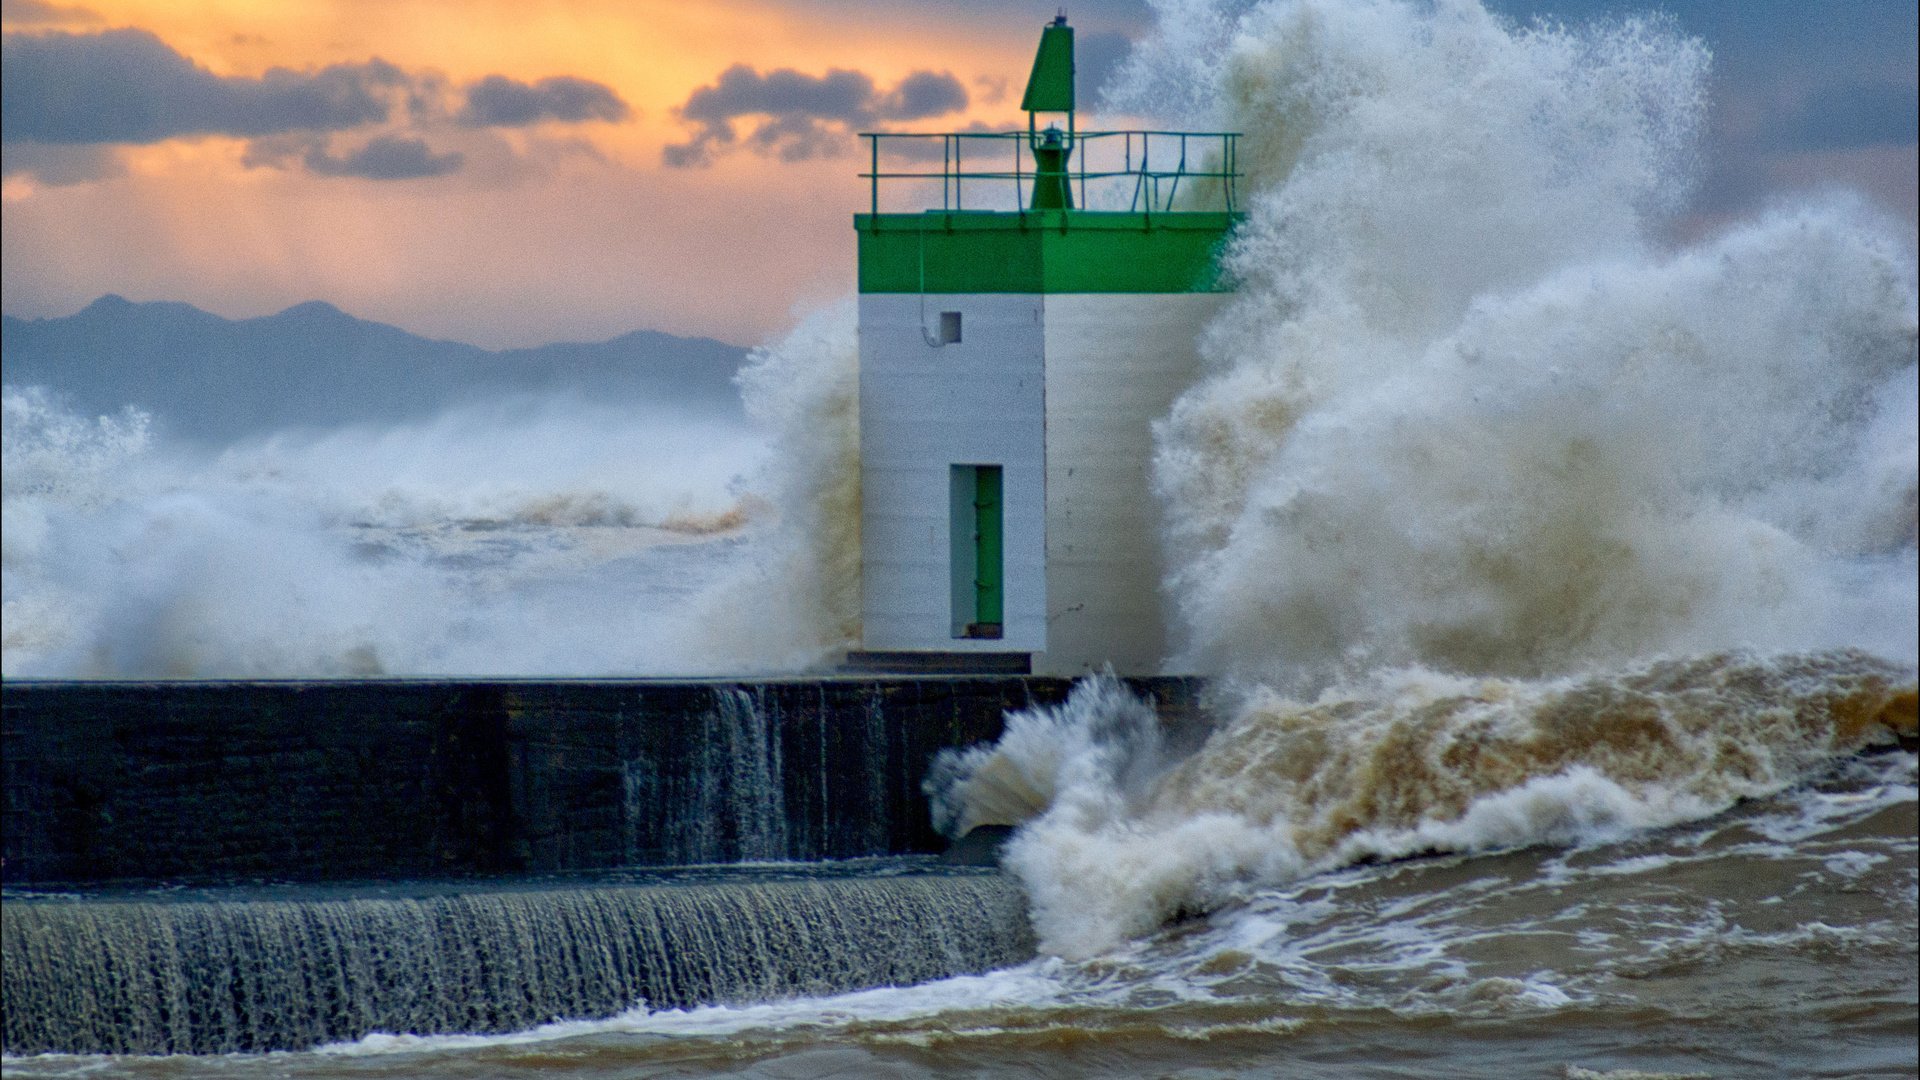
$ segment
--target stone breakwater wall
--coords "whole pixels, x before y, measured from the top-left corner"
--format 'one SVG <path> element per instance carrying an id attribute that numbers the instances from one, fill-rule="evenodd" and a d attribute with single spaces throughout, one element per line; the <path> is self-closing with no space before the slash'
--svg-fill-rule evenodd
<path id="1" fill-rule="evenodd" d="M 1027 675 L 887 678 L 843 677 L 758 681 L 417 681 L 69 683 L 11 682 L 0 686 L 0 739 L 4 739 L 4 883 L 13 887 L 168 882 L 341 881 L 574 871 L 615 867 L 762 860 L 814 860 L 941 850 L 920 786 L 938 750 L 995 738 L 1007 711 L 1065 701 L 1071 680 Z M 1175 726 L 1198 724 L 1198 682 L 1180 677 L 1127 680 Z"/>

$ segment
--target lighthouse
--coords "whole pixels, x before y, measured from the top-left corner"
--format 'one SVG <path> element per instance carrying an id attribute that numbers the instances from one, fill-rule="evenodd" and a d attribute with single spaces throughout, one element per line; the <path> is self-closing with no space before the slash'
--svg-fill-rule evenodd
<path id="1" fill-rule="evenodd" d="M 1063 16 L 1044 28 L 1021 105 L 1029 120 L 1024 132 L 869 133 L 869 212 L 857 214 L 863 640 L 848 665 L 871 670 L 986 671 L 1076 674 L 1110 665 L 1121 674 L 1158 673 L 1167 654 L 1158 517 L 1149 484 L 1153 424 L 1196 377 L 1195 339 L 1230 287 L 1217 258 L 1235 222 L 1236 134 L 1217 132 L 1077 130 L 1073 32 Z"/>

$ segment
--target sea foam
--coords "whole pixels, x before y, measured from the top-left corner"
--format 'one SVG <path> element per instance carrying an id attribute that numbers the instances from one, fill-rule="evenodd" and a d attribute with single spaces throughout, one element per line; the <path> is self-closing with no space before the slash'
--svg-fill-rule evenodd
<path id="1" fill-rule="evenodd" d="M 1005 860 L 1029 888 L 1044 949 L 1080 957 L 1309 874 L 1369 859 L 1606 839 L 1700 817 L 1798 782 L 1860 746 L 1913 731 L 1916 640 L 1916 274 L 1912 245 L 1862 204 L 1839 196 L 1788 207 L 1678 246 L 1704 111 L 1708 50 L 1661 19 L 1518 27 L 1474 4 L 1285 0 L 1235 15 L 1219 5 L 1160 5 L 1165 37 L 1136 51 L 1116 98 L 1169 120 L 1244 131 L 1248 215 L 1225 259 L 1240 288 L 1200 341 L 1204 374 L 1156 427 L 1155 486 L 1163 505 L 1178 669 L 1212 675 L 1219 730 L 1186 761 L 1168 758 L 1151 711 L 1109 681 L 1082 686 L 1064 708 L 1013 716 L 1000 743 L 946 758 L 931 789 L 948 828 L 1020 823 Z"/>

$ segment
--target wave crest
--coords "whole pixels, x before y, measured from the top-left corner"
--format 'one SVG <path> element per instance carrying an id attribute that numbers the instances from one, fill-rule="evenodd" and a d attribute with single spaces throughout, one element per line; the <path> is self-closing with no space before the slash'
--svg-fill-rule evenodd
<path id="1" fill-rule="evenodd" d="M 1733 653 L 1668 661 L 1565 680 L 1475 680 L 1405 669 L 1303 704 L 1255 687 L 1199 751 L 1176 764 L 1167 760 L 1154 713 L 1111 677 L 1082 683 L 1065 706 L 1014 714 L 1000 743 L 946 756 L 937 772 L 943 819 L 956 835 L 980 823 L 1023 824 L 1006 850 L 1006 863 L 1028 887 L 1043 948 L 1072 957 L 1098 953 L 1174 919 L 1244 899 L 1254 891 L 1355 862 L 1432 853 L 1591 842 L 1710 816 L 1740 801 L 1778 792 L 1861 747 L 1916 737 L 1915 671 L 1853 650 L 1767 656 Z"/>

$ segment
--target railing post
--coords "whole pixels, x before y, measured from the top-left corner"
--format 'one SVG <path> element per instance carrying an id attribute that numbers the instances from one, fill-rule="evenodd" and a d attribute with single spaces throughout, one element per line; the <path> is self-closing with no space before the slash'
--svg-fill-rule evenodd
<path id="1" fill-rule="evenodd" d="M 1021 164 L 1021 140 L 1017 137 L 1013 140 L 1016 188 L 1016 208 L 1024 218 L 1026 203 L 1023 191 Z"/>
<path id="2" fill-rule="evenodd" d="M 1224 136 L 1226 143 L 1227 173 L 1225 186 L 1226 194 L 1226 208 L 1229 213 L 1233 213 L 1238 174 L 1237 165 L 1237 136 L 1230 133 Z"/>
<path id="3" fill-rule="evenodd" d="M 1152 134 L 1143 132 L 1143 141 L 1140 180 L 1141 189 L 1144 196 L 1143 203 L 1143 210 L 1150 225 L 1154 203 L 1158 194 L 1157 179 L 1151 179 L 1150 152 L 1152 141 Z"/>
<path id="4" fill-rule="evenodd" d="M 1079 164 L 1080 176 L 1080 193 L 1079 208 L 1083 210 L 1088 209 L 1086 189 L 1086 167 L 1089 151 L 1087 146 L 1083 140 L 1078 140 L 1073 148 L 1079 152 L 1080 160 Z"/>
<path id="5" fill-rule="evenodd" d="M 1187 150 L 1185 133 L 1179 133 L 1180 154 L 1169 192 L 1165 209 L 1169 213 L 1173 212 L 1173 202 L 1177 195 L 1179 184 L 1185 173 Z"/>
<path id="6" fill-rule="evenodd" d="M 871 151 L 870 188 L 870 214 L 872 219 L 877 219 L 878 213 L 878 201 L 877 196 L 879 175 L 878 168 L 878 150 L 879 134 L 868 135 Z M 877 229 L 877 220 L 873 220 L 869 223 Z"/>

